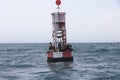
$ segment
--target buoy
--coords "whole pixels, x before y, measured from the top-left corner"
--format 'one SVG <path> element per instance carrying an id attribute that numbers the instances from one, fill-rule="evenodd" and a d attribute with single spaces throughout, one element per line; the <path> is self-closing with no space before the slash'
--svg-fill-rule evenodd
<path id="1" fill-rule="evenodd" d="M 63 12 L 55 12 L 53 13 L 52 14 L 52 34 L 53 42 L 50 42 L 49 45 L 49 50 L 47 52 L 47 62 L 60 62 L 73 61 L 73 57 L 72 50 L 73 52 L 72 45 L 67 43 L 66 36 L 66 31 L 65 18 L 65 14 L 67 13 Z M 62 3 L 61 2 L 60 0 L 57 0 L 56 3 L 58 6 Z"/>

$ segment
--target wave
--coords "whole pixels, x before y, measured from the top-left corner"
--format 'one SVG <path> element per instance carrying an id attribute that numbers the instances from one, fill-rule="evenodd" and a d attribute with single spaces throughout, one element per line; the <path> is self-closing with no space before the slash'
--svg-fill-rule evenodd
<path id="1" fill-rule="evenodd" d="M 106 75 L 92 79 L 93 80 L 120 80 L 120 76 L 119 78 L 120 74 L 116 74 L 118 75 L 108 76 L 110 75 L 104 76 Z"/>
<path id="2" fill-rule="evenodd" d="M 120 53 L 120 49 L 111 49 L 104 48 L 100 49 L 74 49 L 74 52 L 77 53 L 114 53 L 112 52 L 116 53 Z"/>
<path id="3" fill-rule="evenodd" d="M 27 51 L 31 49 L 1 49 L 0 51 L 10 51 L 8 52 L 13 51 Z"/>
<path id="4" fill-rule="evenodd" d="M 9 67 L 16 68 L 26 68 L 37 67 L 35 65 L 25 64 L 18 64 L 20 65 L 16 64 L 14 65 L 9 65 Z"/>

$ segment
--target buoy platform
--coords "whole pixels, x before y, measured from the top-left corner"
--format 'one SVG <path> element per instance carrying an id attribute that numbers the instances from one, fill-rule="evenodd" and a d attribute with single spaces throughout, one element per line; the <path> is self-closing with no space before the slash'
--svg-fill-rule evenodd
<path id="1" fill-rule="evenodd" d="M 47 52 L 47 62 L 66 62 L 73 61 L 73 55 L 71 51 L 73 50 L 71 48 L 70 51 L 62 51 L 58 52 L 60 51 L 56 52 L 52 51 L 51 50 Z"/>

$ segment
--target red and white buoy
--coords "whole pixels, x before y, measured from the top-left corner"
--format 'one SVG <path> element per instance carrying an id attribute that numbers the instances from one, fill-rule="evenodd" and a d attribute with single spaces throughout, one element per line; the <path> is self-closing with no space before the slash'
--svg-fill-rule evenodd
<path id="1" fill-rule="evenodd" d="M 65 13 L 63 12 L 54 12 L 56 13 L 52 13 L 52 32 L 53 42 L 50 42 L 49 45 L 49 49 L 47 53 L 47 61 L 50 62 L 60 62 L 73 61 L 72 48 L 73 47 L 69 44 L 67 44 L 66 35 L 65 19 Z M 56 3 L 58 6 L 58 8 L 61 3 L 61 1 L 59 0 L 57 0 Z"/>

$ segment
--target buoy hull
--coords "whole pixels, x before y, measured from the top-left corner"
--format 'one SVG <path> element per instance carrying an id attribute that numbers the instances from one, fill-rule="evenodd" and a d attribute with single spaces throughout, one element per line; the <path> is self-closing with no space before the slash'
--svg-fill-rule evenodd
<path id="1" fill-rule="evenodd" d="M 65 58 L 61 57 L 63 58 L 47 58 L 47 62 L 69 62 L 73 61 L 73 57 Z"/>
<path id="2" fill-rule="evenodd" d="M 47 54 L 47 62 L 69 62 L 73 61 L 73 57 L 71 52 L 50 52 L 48 53 Z"/>

